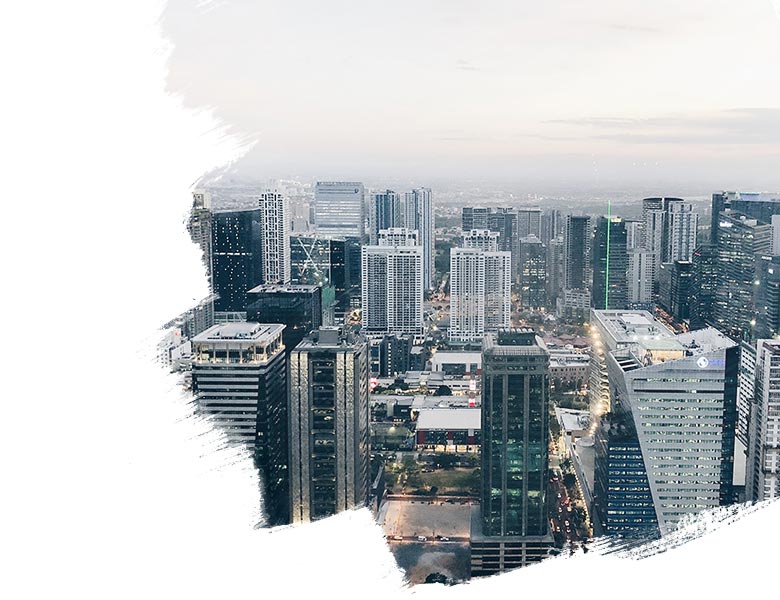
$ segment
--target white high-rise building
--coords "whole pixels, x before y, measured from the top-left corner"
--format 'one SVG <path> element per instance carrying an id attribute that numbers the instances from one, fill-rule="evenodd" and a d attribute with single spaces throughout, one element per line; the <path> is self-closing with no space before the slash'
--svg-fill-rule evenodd
<path id="1" fill-rule="evenodd" d="M 628 292 L 630 305 L 635 308 L 643 308 L 648 307 L 652 302 L 652 256 L 645 248 L 635 248 L 628 251 Z"/>
<path id="2" fill-rule="evenodd" d="M 480 341 L 486 331 L 495 331 L 509 326 L 511 305 L 511 274 L 512 268 L 510 252 L 485 251 L 476 247 L 452 248 L 450 259 L 450 319 L 449 338 L 453 341 L 461 342 Z"/>
<path id="3" fill-rule="evenodd" d="M 498 245 L 499 233 L 486 229 L 473 229 L 463 234 L 463 248 L 474 248 L 492 252 L 498 251 Z"/>
<path id="4" fill-rule="evenodd" d="M 290 253 L 290 225 L 288 200 L 286 196 L 277 190 L 268 189 L 261 193 L 259 199 L 262 253 L 262 284 L 285 284 L 290 282 L 291 274 Z"/>
<path id="5" fill-rule="evenodd" d="M 378 234 L 378 246 L 418 246 L 418 231 L 400 227 L 394 227 L 392 228 L 380 230 Z"/>
<path id="6" fill-rule="evenodd" d="M 432 192 L 430 188 L 417 188 L 404 194 L 404 226 L 408 229 L 418 231 L 418 241 L 423 249 L 423 281 L 426 289 L 431 289 L 434 283 L 435 263 L 435 222 Z"/>
<path id="7" fill-rule="evenodd" d="M 670 201 L 667 207 L 665 229 L 665 243 L 664 262 L 673 262 L 678 260 L 691 261 L 697 242 L 698 213 L 694 212 L 692 204 L 681 201 Z"/>
<path id="8" fill-rule="evenodd" d="M 598 331 L 609 388 L 605 410 L 595 415 L 597 456 L 597 502 L 605 532 L 612 534 L 634 526 L 625 519 L 642 509 L 642 519 L 648 527 L 653 521 L 661 536 L 671 532 L 684 516 L 733 502 L 734 423 L 736 416 L 736 383 L 726 375 L 735 368 L 739 352 L 737 344 L 713 328 L 675 335 L 645 311 L 594 311 L 592 323 Z M 626 453 L 632 454 L 630 463 L 639 467 L 626 472 Z"/>
<path id="9" fill-rule="evenodd" d="M 761 501 L 780 497 L 780 340 L 765 340 L 757 340 L 756 347 L 755 378 L 755 391 L 750 412 L 746 477 L 746 501 Z"/>
<path id="10" fill-rule="evenodd" d="M 663 210 L 654 208 L 648 208 L 644 210 L 644 221 L 643 226 L 644 236 L 644 241 L 643 246 L 650 254 L 652 277 L 654 281 L 657 278 L 660 265 L 663 261 L 664 231 L 665 215 Z"/>
<path id="11" fill-rule="evenodd" d="M 363 184 L 359 182 L 316 182 L 315 189 L 314 208 L 317 231 L 320 236 L 331 237 L 339 237 L 343 236 L 364 238 L 365 232 L 366 209 L 365 204 L 365 192 Z"/>
<path id="12" fill-rule="evenodd" d="M 418 335 L 423 333 L 423 283 L 422 279 L 423 251 L 421 246 L 398 245 L 389 245 L 363 246 L 362 251 L 362 327 L 365 334 L 370 336 L 388 333 L 411 334 Z"/>

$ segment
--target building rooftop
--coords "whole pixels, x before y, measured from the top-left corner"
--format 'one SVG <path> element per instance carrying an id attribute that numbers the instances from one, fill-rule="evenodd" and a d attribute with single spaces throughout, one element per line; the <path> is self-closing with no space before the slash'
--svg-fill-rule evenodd
<path id="1" fill-rule="evenodd" d="M 473 407 L 475 408 L 426 408 L 420 409 L 417 419 L 417 430 L 479 430 L 481 426 L 481 408 Z"/>
<path id="2" fill-rule="evenodd" d="M 587 430 L 590 423 L 590 412 L 587 410 L 578 410 L 556 407 L 555 410 L 558 421 L 564 431 L 568 433 L 575 431 Z"/>
<path id="3" fill-rule="evenodd" d="M 737 343 L 716 329 L 711 327 L 680 334 L 679 334 L 676 339 L 685 347 L 687 351 L 694 355 L 735 347 Z"/>
<path id="4" fill-rule="evenodd" d="M 592 316 L 618 345 L 643 342 L 647 342 L 651 340 L 674 339 L 674 334 L 647 311 L 599 310 L 593 309 Z"/>
<path id="5" fill-rule="evenodd" d="M 282 324 L 267 324 L 248 322 L 232 322 L 230 323 L 218 324 L 211 327 L 194 337 L 193 343 L 204 343 L 226 341 L 251 341 L 256 342 L 269 341 L 279 336 L 286 326 Z"/>
<path id="6" fill-rule="evenodd" d="M 270 285 L 260 285 L 253 288 L 248 291 L 247 294 L 270 293 L 295 293 L 306 292 L 310 293 L 316 290 L 320 286 L 308 284 L 274 284 Z"/>

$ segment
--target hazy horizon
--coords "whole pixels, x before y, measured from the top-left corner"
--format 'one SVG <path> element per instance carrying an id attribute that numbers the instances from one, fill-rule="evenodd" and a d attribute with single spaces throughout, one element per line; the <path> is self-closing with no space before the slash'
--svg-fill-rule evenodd
<path id="1" fill-rule="evenodd" d="M 173 43 L 168 89 L 182 96 L 185 106 L 210 109 L 234 132 L 256 142 L 254 148 L 230 168 L 235 176 L 260 180 L 290 176 L 321 179 L 490 182 L 532 188 L 644 189 L 658 193 L 707 193 L 719 189 L 780 190 L 780 77 L 780 3 L 776 0 L 657 2 L 610 0 L 585 4 L 566 0 L 469 3 L 461 0 L 418 2 L 259 2 L 240 0 L 206 3 L 171 0 L 163 20 L 163 31 Z"/>

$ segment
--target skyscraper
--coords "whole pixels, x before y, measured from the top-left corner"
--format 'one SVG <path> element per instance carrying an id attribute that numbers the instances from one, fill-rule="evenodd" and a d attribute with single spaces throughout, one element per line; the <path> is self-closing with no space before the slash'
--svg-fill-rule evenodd
<path id="1" fill-rule="evenodd" d="M 514 210 L 517 215 L 517 230 L 515 234 L 519 239 L 533 235 L 541 240 L 542 234 L 542 212 L 540 208 L 519 208 Z"/>
<path id="2" fill-rule="evenodd" d="M 212 271 L 214 292 L 219 296 L 214 303 L 214 310 L 231 312 L 244 311 L 247 291 L 262 282 L 262 238 L 259 209 L 244 210 L 218 211 L 213 213 L 212 230 Z"/>
<path id="3" fill-rule="evenodd" d="M 260 222 L 262 235 L 262 284 L 285 284 L 290 282 L 291 273 L 290 264 L 290 225 L 288 199 L 284 194 L 276 190 L 266 190 L 259 195 Z"/>
<path id="4" fill-rule="evenodd" d="M 756 259 L 756 280 L 754 297 L 756 316 L 755 337 L 772 339 L 780 336 L 780 255 L 758 255 Z"/>
<path id="5" fill-rule="evenodd" d="M 558 297 L 562 290 L 563 286 L 565 263 L 565 245 L 563 235 L 558 235 L 550 240 L 547 245 L 547 290 L 548 304 L 555 308 Z"/>
<path id="6" fill-rule="evenodd" d="M 764 224 L 740 214 L 731 212 L 722 212 L 719 219 L 718 236 L 718 276 L 713 313 L 713 325 L 735 339 L 754 338 L 755 314 L 755 305 L 756 257 L 769 252 L 771 244 L 771 225 Z"/>
<path id="7" fill-rule="evenodd" d="M 362 247 L 362 322 L 363 332 L 368 335 L 390 333 L 423 334 L 423 292 L 422 273 L 423 251 L 421 246 L 372 245 Z"/>
<path id="8" fill-rule="evenodd" d="M 544 309 L 547 305 L 547 248 L 536 235 L 530 235 L 519 239 L 519 260 L 518 264 L 519 272 L 521 307 L 529 309 Z"/>
<path id="9" fill-rule="evenodd" d="M 392 190 L 386 190 L 378 192 L 374 192 L 370 194 L 369 230 L 370 244 L 375 245 L 377 244 L 378 235 L 380 230 L 405 226 L 405 209 L 402 198 L 398 193 Z"/>
<path id="10" fill-rule="evenodd" d="M 333 515 L 341 511 L 361 506 L 367 501 L 369 489 L 369 363 L 366 343 L 362 338 L 349 335 L 337 328 L 320 328 L 305 339 L 292 351 L 290 358 L 290 420 L 292 424 L 290 440 L 291 519 L 293 523 L 307 522 Z"/>
<path id="11" fill-rule="evenodd" d="M 697 244 L 698 213 L 694 212 L 692 204 L 679 200 L 668 202 L 665 217 L 665 225 L 663 262 L 690 261 Z"/>
<path id="12" fill-rule="evenodd" d="M 264 487 L 264 508 L 270 525 L 289 523 L 289 468 L 287 414 L 287 384 L 285 355 L 282 334 L 284 326 L 277 324 L 241 323 L 227 323 L 213 326 L 195 337 L 192 342 L 192 384 L 198 413 L 207 417 L 226 434 L 228 443 L 242 446 L 254 454 L 256 465 L 261 470 Z"/>
<path id="13" fill-rule="evenodd" d="M 719 275 L 717 245 L 708 243 L 702 245 L 694 251 L 692 258 L 692 274 L 690 305 L 690 325 L 692 329 L 700 329 L 713 322 L 715 298 Z"/>
<path id="14" fill-rule="evenodd" d="M 564 240 L 565 248 L 564 271 L 564 289 L 589 289 L 591 284 L 591 259 L 592 237 L 591 220 L 589 216 L 566 215 L 566 219 Z"/>
<path id="15" fill-rule="evenodd" d="M 751 405 L 748 441 L 748 450 L 746 476 L 746 499 L 750 501 L 761 501 L 780 497 L 780 341 L 763 339 L 756 342 L 755 390 Z"/>
<path id="16" fill-rule="evenodd" d="M 202 253 L 202 260 L 205 268 L 210 290 L 213 290 L 212 275 L 212 202 L 210 193 L 203 190 L 197 190 L 192 193 L 193 198 L 193 202 L 189 219 L 187 225 L 187 229 L 193 242 L 198 245 Z"/>
<path id="17" fill-rule="evenodd" d="M 627 272 L 628 268 L 627 238 L 625 224 L 619 217 L 600 217 L 597 222 L 593 248 L 593 272 L 592 305 L 595 309 L 620 309 L 627 308 L 628 300 Z"/>
<path id="18" fill-rule="evenodd" d="M 493 331 L 508 327 L 510 320 L 511 298 L 511 254 L 507 252 L 485 251 L 477 247 L 453 248 L 450 253 L 450 318 L 449 339 L 456 342 L 472 342 L 480 340 L 486 331 Z"/>
<path id="19" fill-rule="evenodd" d="M 314 208 L 317 231 L 320 236 L 332 237 L 351 236 L 361 238 L 365 237 L 365 224 L 366 214 L 364 185 L 359 182 L 316 182 L 315 189 Z"/>
<path id="20" fill-rule="evenodd" d="M 654 530 L 663 535 L 672 531 L 684 516 L 732 502 L 737 379 L 739 349 L 737 344 L 713 328 L 675 335 L 658 323 L 646 312 L 594 311 L 598 322 L 604 323 L 620 346 L 605 352 L 611 403 L 608 411 L 597 418 L 595 505 L 606 534 L 646 534 Z M 616 463 L 616 457 L 624 463 L 621 470 Z M 653 333 L 638 333 L 640 327 Z"/>
<path id="21" fill-rule="evenodd" d="M 652 276 L 652 255 L 644 248 L 641 247 L 628 250 L 628 301 L 629 307 L 635 310 L 652 310 L 653 301 L 652 300 L 653 283 Z"/>
<path id="22" fill-rule="evenodd" d="M 408 229 L 418 231 L 418 243 L 423 247 L 423 283 L 426 290 L 433 287 L 435 267 L 435 221 L 432 190 L 428 188 L 416 188 L 409 192 L 405 192 L 404 197 L 405 211 L 404 226 Z"/>
<path id="23" fill-rule="evenodd" d="M 542 560 L 553 543 L 547 519 L 548 449 L 549 355 L 543 342 L 531 329 L 522 328 L 486 335 L 483 347 L 482 376 L 482 482 L 481 505 L 472 508 L 471 553 L 471 571 L 474 576 L 494 574 Z"/>
<path id="24" fill-rule="evenodd" d="M 308 334 L 322 325 L 323 319 L 322 296 L 322 288 L 316 285 L 263 285 L 255 287 L 247 292 L 247 322 L 268 322 L 284 324 L 285 328 L 283 336 L 288 353 Z"/>

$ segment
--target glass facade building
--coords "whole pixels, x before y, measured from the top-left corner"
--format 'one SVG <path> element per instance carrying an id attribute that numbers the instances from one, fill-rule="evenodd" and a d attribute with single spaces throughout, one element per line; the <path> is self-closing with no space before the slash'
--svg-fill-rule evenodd
<path id="1" fill-rule="evenodd" d="M 211 227 L 212 274 L 214 291 L 217 296 L 214 303 L 214 311 L 246 311 L 246 293 L 262 282 L 262 248 L 261 217 L 259 209 L 247 210 L 219 211 L 214 213 Z"/>

